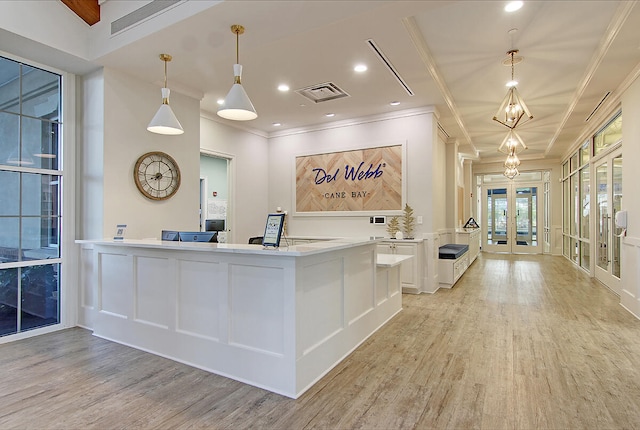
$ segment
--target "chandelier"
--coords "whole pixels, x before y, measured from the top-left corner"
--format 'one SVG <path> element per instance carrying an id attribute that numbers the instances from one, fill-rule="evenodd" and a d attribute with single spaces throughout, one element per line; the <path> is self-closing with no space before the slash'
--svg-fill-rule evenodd
<path id="1" fill-rule="evenodd" d="M 502 103 L 493 117 L 493 120 L 511 129 L 533 118 L 524 101 L 517 90 L 518 83 L 515 79 L 514 70 L 514 55 L 519 52 L 516 48 L 507 52 L 510 57 L 511 73 L 511 79 L 507 85 L 509 89 Z M 522 57 L 517 57 L 518 62 L 522 61 Z M 509 59 L 504 62 L 508 64 Z"/>

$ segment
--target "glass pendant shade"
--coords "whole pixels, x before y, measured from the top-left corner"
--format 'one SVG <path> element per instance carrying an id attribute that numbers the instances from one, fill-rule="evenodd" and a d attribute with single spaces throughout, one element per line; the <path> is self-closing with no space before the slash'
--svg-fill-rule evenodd
<path id="1" fill-rule="evenodd" d="M 519 175 L 519 172 L 517 168 L 513 167 L 514 168 L 506 168 L 504 174 L 504 176 L 508 178 L 508 179 L 512 179 L 518 175 Z"/>
<path id="2" fill-rule="evenodd" d="M 514 153 L 508 156 L 504 164 L 505 169 L 506 168 L 515 168 L 520 165 L 520 161 L 516 154 Z"/>
<path id="3" fill-rule="evenodd" d="M 147 128 L 148 131 L 159 134 L 170 135 L 176 135 L 183 134 L 184 131 L 180 123 L 170 107 L 168 102 L 170 91 L 168 88 L 161 88 L 163 102 L 155 115 L 152 119 Z"/>
<path id="4" fill-rule="evenodd" d="M 494 121 L 496 121 L 505 126 L 512 129 L 520 124 L 520 125 L 533 118 L 526 105 L 518 92 L 516 87 L 514 86 L 509 89 L 505 98 L 493 118 Z"/>
<path id="5" fill-rule="evenodd" d="M 528 148 L 518 134 L 511 129 L 497 150 L 509 155 L 513 152 L 514 154 L 522 151 L 528 149 Z"/>
<path id="6" fill-rule="evenodd" d="M 238 64 L 234 64 L 234 83 L 230 90 L 225 98 L 224 102 L 218 109 L 217 114 L 221 117 L 226 119 L 242 121 L 257 119 L 257 113 L 241 83 L 242 65 Z"/>

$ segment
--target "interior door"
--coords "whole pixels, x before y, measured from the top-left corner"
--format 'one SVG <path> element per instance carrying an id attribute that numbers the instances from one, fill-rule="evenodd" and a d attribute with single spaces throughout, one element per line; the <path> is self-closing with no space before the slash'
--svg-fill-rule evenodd
<path id="1" fill-rule="evenodd" d="M 542 248 L 540 239 L 538 235 L 538 214 L 540 213 L 541 201 L 539 197 L 541 188 L 539 183 L 511 183 L 498 186 L 485 186 L 483 192 L 484 199 L 483 212 L 484 223 L 483 228 L 483 250 L 490 252 L 529 253 L 541 253 Z"/>
<path id="2" fill-rule="evenodd" d="M 484 224 L 482 229 L 483 235 L 483 250 L 490 252 L 511 252 L 509 241 L 510 233 L 508 219 L 509 215 L 508 194 L 508 185 L 501 185 L 497 186 L 484 186 L 483 189 L 484 202 L 483 206 L 483 216 Z"/>
<path id="3" fill-rule="evenodd" d="M 621 210 L 622 200 L 622 155 L 620 150 L 595 164 L 596 214 L 596 250 L 595 277 L 619 295 L 620 293 L 620 229 L 615 226 L 614 221 L 616 212 Z"/>

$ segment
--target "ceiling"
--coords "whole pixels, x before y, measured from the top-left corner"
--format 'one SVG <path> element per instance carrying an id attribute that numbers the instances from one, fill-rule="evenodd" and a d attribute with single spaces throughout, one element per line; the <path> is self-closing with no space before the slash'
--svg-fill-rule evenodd
<path id="1" fill-rule="evenodd" d="M 169 89 L 190 94 L 204 94 L 200 108 L 215 116 L 218 98 L 223 98 L 233 82 L 233 66 L 236 54 L 236 38 L 229 26 L 241 23 L 247 30 L 239 38 L 239 59 L 244 68 L 242 82 L 258 112 L 258 118 L 238 125 L 273 135 L 286 130 L 434 105 L 440 115 L 441 128 L 460 144 L 460 151 L 468 157 L 486 162 L 501 159 L 497 149 L 509 130 L 492 119 L 507 91 L 505 84 L 511 77 L 511 67 L 503 65 L 508 50 L 517 49 L 524 60 L 514 67 L 519 90 L 534 118 L 516 129 L 528 147 L 520 159 L 561 159 L 568 149 L 586 137 L 585 130 L 602 122 L 607 106 L 619 102 L 619 95 L 636 75 L 640 61 L 640 7 L 629 1 L 527 1 L 518 12 L 504 12 L 505 1 L 235 1 L 225 1 L 94 60 L 98 63 L 118 70 L 161 85 L 164 71 L 157 54 L 168 53 L 174 57 L 168 67 Z M 317 104 L 306 99 L 294 90 L 332 81 L 350 96 Z M 369 46 L 371 39 L 414 94 L 410 95 Z M 352 71 L 357 62 L 369 66 L 365 74 Z M 585 121 L 607 93 L 611 92 L 589 122 Z M 276 88 L 284 82 L 291 90 L 283 93 Z"/>

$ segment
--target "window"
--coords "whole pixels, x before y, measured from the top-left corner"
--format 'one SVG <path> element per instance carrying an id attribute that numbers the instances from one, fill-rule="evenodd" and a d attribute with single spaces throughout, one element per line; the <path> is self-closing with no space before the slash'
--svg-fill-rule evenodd
<path id="1" fill-rule="evenodd" d="M 594 155 L 598 155 L 606 149 L 622 140 L 622 115 L 620 113 L 613 119 L 595 135 L 593 139 Z"/>
<path id="2" fill-rule="evenodd" d="M 60 205 L 62 174 L 60 160 L 61 76 L 11 59 L 0 57 L 0 164 L 0 273 L 0 337 L 60 322 L 59 287 L 61 261 L 60 236 L 61 214 Z"/>

